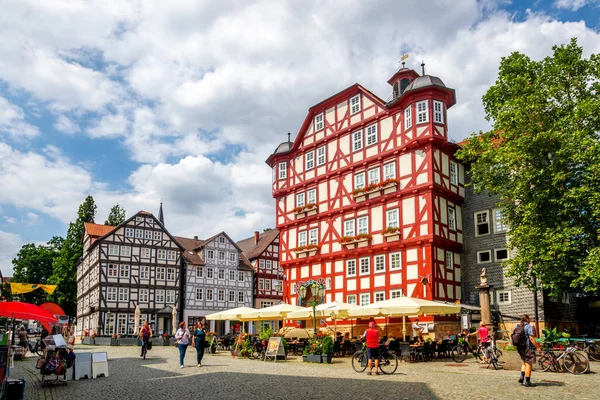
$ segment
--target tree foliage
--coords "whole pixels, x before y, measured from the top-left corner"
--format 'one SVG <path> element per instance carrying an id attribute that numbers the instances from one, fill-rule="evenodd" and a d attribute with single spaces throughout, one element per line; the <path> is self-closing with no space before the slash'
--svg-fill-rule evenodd
<path id="1" fill-rule="evenodd" d="M 535 288 L 536 281 L 552 295 L 575 290 L 598 291 L 600 287 L 600 139 L 600 57 L 592 54 L 589 59 L 582 58 L 583 50 L 573 38 L 569 45 L 553 46 L 553 55 L 540 61 L 532 60 L 524 54 L 516 52 L 501 60 L 497 82 L 484 94 L 483 101 L 486 117 L 493 122 L 493 131 L 471 137 L 457 156 L 464 161 L 471 163 L 471 177 L 476 192 L 486 191 L 499 197 L 509 229 L 509 245 L 516 255 L 505 263 L 508 267 L 508 275 L 516 277 L 516 283 Z"/>
<path id="2" fill-rule="evenodd" d="M 92 196 L 87 196 L 83 203 L 79 207 L 77 220 L 69 224 L 66 238 L 63 243 L 59 254 L 55 259 L 53 263 L 53 272 L 47 282 L 58 285 L 57 289 L 51 296 L 52 300 L 58 303 L 68 315 L 75 315 L 76 311 L 77 295 L 77 273 L 76 266 L 83 254 L 83 250 L 82 241 L 84 233 L 84 222 L 94 222 L 97 207 Z"/>
<path id="3" fill-rule="evenodd" d="M 108 217 L 104 224 L 107 225 L 113 226 L 117 226 L 122 223 L 126 220 L 126 211 L 124 208 L 120 207 L 118 203 L 111 208 Z"/>

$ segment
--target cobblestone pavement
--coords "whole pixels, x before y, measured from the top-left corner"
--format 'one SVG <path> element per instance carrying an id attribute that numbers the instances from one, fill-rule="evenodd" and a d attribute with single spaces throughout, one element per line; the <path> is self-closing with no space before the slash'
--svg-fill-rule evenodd
<path id="1" fill-rule="evenodd" d="M 290 357 L 288 361 L 268 362 L 233 358 L 225 352 L 215 355 L 206 355 L 202 367 L 197 368 L 195 350 L 191 347 L 187 354 L 185 368 L 179 369 L 177 348 L 171 347 L 154 347 L 146 360 L 139 359 L 139 347 L 104 347 L 79 345 L 75 351 L 107 351 L 109 358 L 109 377 L 90 380 L 69 381 L 66 386 L 46 387 L 41 386 L 39 371 L 35 369 L 35 360 L 17 361 L 11 376 L 26 379 L 26 399 L 161 399 L 188 398 L 208 395 L 215 399 L 243 398 L 248 399 L 445 399 L 472 398 L 509 399 L 531 395 L 535 398 L 556 399 L 596 399 L 600 382 L 600 374 L 594 372 L 579 377 L 566 373 L 548 373 L 534 372 L 533 381 L 539 385 L 535 388 L 525 388 L 517 383 L 518 372 L 486 369 L 470 360 L 458 366 L 450 361 L 439 361 L 424 363 L 401 363 L 393 376 L 359 374 L 353 371 L 349 358 L 335 358 L 332 365 L 302 363 L 301 357 Z M 600 370 L 600 363 L 592 363 L 592 371 Z"/>

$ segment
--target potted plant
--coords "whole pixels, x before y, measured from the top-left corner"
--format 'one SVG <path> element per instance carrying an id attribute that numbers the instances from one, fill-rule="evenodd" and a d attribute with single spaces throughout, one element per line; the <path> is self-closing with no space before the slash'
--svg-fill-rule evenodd
<path id="1" fill-rule="evenodd" d="M 212 354 L 216 354 L 216 332 L 208 332 L 209 340 L 209 353 Z"/>
<path id="2" fill-rule="evenodd" d="M 316 337 L 312 337 L 309 341 L 307 345 L 305 346 L 303 354 L 303 362 L 308 362 L 321 363 L 322 344 L 320 339 Z"/>
<path id="3" fill-rule="evenodd" d="M 325 336 L 322 341 L 322 348 L 321 359 L 323 363 L 326 363 L 331 364 L 333 358 L 334 346 L 333 338 L 330 336 Z"/>
<path id="4" fill-rule="evenodd" d="M 166 332 L 162 334 L 163 342 L 163 346 L 169 346 L 169 341 L 170 335 Z"/>
<path id="5" fill-rule="evenodd" d="M 117 333 L 113 333 L 113 335 L 111 337 L 110 345 L 113 346 L 119 346 L 118 334 Z"/>
<path id="6" fill-rule="evenodd" d="M 82 344 L 89 345 L 93 344 L 90 335 L 88 328 L 83 331 Z"/>

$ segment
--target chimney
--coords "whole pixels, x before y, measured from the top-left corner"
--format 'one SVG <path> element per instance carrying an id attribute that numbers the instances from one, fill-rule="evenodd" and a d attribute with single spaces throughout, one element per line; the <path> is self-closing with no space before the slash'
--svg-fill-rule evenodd
<path id="1" fill-rule="evenodd" d="M 194 236 L 194 239 L 197 240 L 198 240 L 198 236 Z"/>
<path id="2" fill-rule="evenodd" d="M 254 241 L 255 245 L 257 245 L 259 241 L 259 233 L 260 232 L 256 231 L 254 233 Z"/>

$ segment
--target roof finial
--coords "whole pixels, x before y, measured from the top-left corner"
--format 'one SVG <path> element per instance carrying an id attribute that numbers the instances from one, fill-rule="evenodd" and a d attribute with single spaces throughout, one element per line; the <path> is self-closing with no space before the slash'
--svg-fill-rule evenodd
<path id="1" fill-rule="evenodd" d="M 425 76 L 425 64 L 423 60 L 421 64 L 422 70 L 422 76 Z"/>
<path id="2" fill-rule="evenodd" d="M 163 207 L 162 196 L 161 199 L 159 210 L 158 218 L 161 224 L 164 226 L 164 222 Z"/>
<path id="3" fill-rule="evenodd" d="M 288 130 L 287 136 L 288 134 L 288 143 L 292 142 L 291 141 L 291 134 Z"/>
<path id="4" fill-rule="evenodd" d="M 402 65 L 402 69 L 406 68 L 405 67 L 405 63 L 403 60 Z"/>

